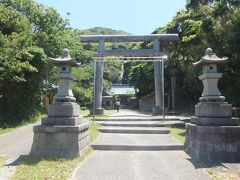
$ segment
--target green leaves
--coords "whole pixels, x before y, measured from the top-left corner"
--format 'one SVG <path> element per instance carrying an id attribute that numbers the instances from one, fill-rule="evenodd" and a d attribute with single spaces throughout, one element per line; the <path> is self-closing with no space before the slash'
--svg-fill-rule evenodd
<path id="1" fill-rule="evenodd" d="M 32 0 L 2 0 L 0 4 L 0 94 L 3 96 L 0 100 L 0 117 L 13 116 L 11 115 L 21 113 L 31 114 L 30 112 L 39 107 L 44 91 L 44 80 L 48 79 L 48 84 L 54 85 L 55 81 L 54 76 L 55 72 L 52 65 L 48 61 L 49 57 L 58 57 L 64 48 L 69 47 L 72 56 L 77 58 L 78 62 L 82 57 L 82 47 L 79 41 L 79 37 L 75 35 L 73 31 L 67 26 L 69 25 L 68 20 L 63 19 L 56 10 L 44 6 Z M 10 120 L 12 118 L 5 118 Z M 21 118 L 17 120 L 21 121 Z"/>
<path id="2" fill-rule="evenodd" d="M 138 96 L 143 96 L 148 94 L 154 91 L 154 69 L 153 62 L 148 62 L 150 63 L 135 63 L 135 64 L 131 66 L 129 77 L 129 83 L 137 89 L 139 89 Z"/>
<path id="3" fill-rule="evenodd" d="M 230 58 L 228 63 L 222 67 L 223 77 L 220 82 L 220 88 L 222 92 L 228 99 L 232 103 L 238 106 L 240 105 L 240 97 L 239 93 L 240 81 L 238 77 L 240 77 L 240 43 L 240 8 L 239 10 L 240 1 L 232 0 L 188 0 L 187 5 L 187 9 L 179 12 L 177 14 L 168 24 L 155 30 L 154 33 L 179 33 L 179 41 L 176 43 L 161 43 L 161 51 L 168 53 L 168 58 L 165 69 L 166 91 L 170 90 L 169 82 L 171 76 L 175 76 L 177 81 L 177 90 L 178 106 L 186 106 L 188 110 L 197 102 L 202 90 L 201 81 L 198 80 L 198 75 L 201 74 L 200 70 L 192 66 L 192 63 L 198 61 L 204 54 L 207 47 L 211 47 L 219 56 L 227 56 Z M 130 79 L 130 83 L 140 90 L 139 94 L 140 96 L 148 94 L 154 90 L 154 80 L 146 77 L 153 77 L 154 72 L 153 68 L 149 70 L 149 64 L 136 64 L 131 67 Z"/>

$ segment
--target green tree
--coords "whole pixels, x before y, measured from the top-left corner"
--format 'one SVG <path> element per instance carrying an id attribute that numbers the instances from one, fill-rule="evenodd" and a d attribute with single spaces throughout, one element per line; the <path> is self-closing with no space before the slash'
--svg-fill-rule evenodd
<path id="1" fill-rule="evenodd" d="M 0 59 L 0 93 L 2 97 L 0 100 L 0 112 L 1 122 L 9 123 L 18 122 L 36 112 L 39 107 L 44 88 L 45 85 L 43 80 L 46 80 L 47 74 L 48 73 L 49 84 L 55 83 L 54 74 L 58 71 L 48 62 L 48 57 L 55 57 L 59 56 L 64 48 L 68 47 L 71 51 L 71 55 L 81 62 L 86 58 L 88 54 L 84 52 L 77 35 L 68 25 L 68 21 L 62 18 L 54 9 L 46 7 L 31 0 L 3 0 L 0 4 Z M 84 75 L 84 69 L 82 73 Z"/>
<path id="2" fill-rule="evenodd" d="M 220 66 L 220 71 L 224 73 L 220 83 L 220 88 L 223 94 L 229 99 L 226 99 L 238 107 L 240 104 L 240 100 L 239 89 L 240 85 L 239 76 L 240 54 L 239 39 L 240 31 L 239 26 L 240 16 L 239 1 L 231 0 L 189 0 L 187 3 L 186 9 L 179 12 L 176 15 L 168 24 L 155 30 L 153 33 L 179 33 L 179 41 L 176 43 L 161 43 L 161 50 L 168 54 L 168 59 L 166 62 L 165 73 L 166 81 L 170 83 L 170 77 L 174 75 L 177 79 L 177 102 L 179 107 L 184 107 L 192 108 L 194 104 L 198 102 L 198 97 L 201 95 L 202 87 L 201 81 L 198 80 L 198 76 L 201 72 L 200 69 L 193 67 L 192 63 L 198 61 L 204 54 L 207 47 L 211 47 L 218 56 L 228 56 L 229 60 L 227 64 Z M 141 85 L 142 77 L 136 79 L 132 76 L 130 76 L 130 82 L 142 91 L 138 94 L 145 94 L 149 93 L 148 88 L 139 88 Z M 143 77 L 148 74 L 153 74 L 153 68 L 150 73 L 145 66 L 147 65 L 142 64 L 143 73 Z M 145 81 L 145 87 L 153 87 L 154 81 Z M 134 65 L 130 74 L 134 73 L 134 69 L 139 68 L 138 65 Z M 166 90 L 171 87 L 167 84 Z"/>

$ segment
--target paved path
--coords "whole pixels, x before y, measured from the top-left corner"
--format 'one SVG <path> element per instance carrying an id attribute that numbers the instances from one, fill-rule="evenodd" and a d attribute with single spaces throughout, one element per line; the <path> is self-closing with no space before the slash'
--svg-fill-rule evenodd
<path id="1" fill-rule="evenodd" d="M 33 139 L 33 126 L 37 124 L 31 124 L 26 126 L 25 126 L 18 129 L 12 132 L 2 135 L 0 135 L 0 155 L 8 156 L 9 157 L 13 157 L 21 155 L 28 155 L 31 149 L 31 147 Z"/>
<path id="2" fill-rule="evenodd" d="M 196 169 L 190 161 L 189 162 L 190 157 L 186 155 L 183 151 L 133 151 L 129 152 L 123 151 L 94 151 L 88 158 L 80 167 L 77 173 L 77 178 L 75 179 L 82 180 L 205 180 L 210 179 L 208 175 L 204 173 L 202 169 Z"/>
<path id="3" fill-rule="evenodd" d="M 120 112 L 109 116 L 108 120 L 112 120 L 112 121 L 121 119 L 123 121 L 130 121 L 134 120 L 143 121 L 151 121 L 149 120 L 156 121 L 163 120 L 163 119 L 162 115 L 156 116 L 152 116 L 151 113 L 148 113 L 131 110 L 125 109 L 121 109 Z M 171 120 L 190 120 L 190 116 L 182 116 L 168 115 L 166 116 L 165 117 L 165 121 Z M 96 119 L 96 121 L 104 121 L 107 119 Z"/>
<path id="4" fill-rule="evenodd" d="M 31 124 L 17 129 L 11 132 L 1 135 L 0 136 L 0 156 L 6 156 L 9 158 L 6 163 L 7 165 L 1 168 L 0 169 L 0 179 L 2 180 L 6 180 L 10 179 L 11 175 L 13 175 L 15 171 L 16 167 L 16 165 L 11 163 L 16 161 L 21 155 L 28 155 L 30 152 L 32 144 L 33 138 L 33 126 L 37 124 L 39 124 L 39 122 L 37 123 Z"/>
<path id="5" fill-rule="evenodd" d="M 168 180 L 187 180 L 185 179 L 201 180 L 210 179 L 209 175 L 202 169 L 196 169 L 189 159 L 191 159 L 183 150 L 182 152 L 183 146 L 171 137 L 166 127 L 153 126 L 156 122 L 152 123 L 150 115 L 139 113 L 134 111 L 120 110 L 120 113 L 113 115 L 107 119 L 98 121 L 103 125 L 100 129 L 101 134 L 95 142 L 94 141 L 93 147 L 95 150 L 80 167 L 76 172 L 73 179 L 82 180 L 157 180 L 161 179 Z M 168 123 L 162 124 L 165 125 L 179 123 L 179 121 L 172 121 L 170 117 Z M 154 117 L 158 122 L 160 117 Z"/>

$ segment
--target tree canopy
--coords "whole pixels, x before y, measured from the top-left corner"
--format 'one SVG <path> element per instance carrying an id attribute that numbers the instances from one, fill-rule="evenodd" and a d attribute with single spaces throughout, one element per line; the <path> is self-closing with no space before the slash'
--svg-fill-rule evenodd
<path id="1" fill-rule="evenodd" d="M 51 87 L 56 87 L 56 83 L 54 77 L 57 72 L 57 68 L 53 67 L 49 61 L 49 57 L 58 57 L 64 48 L 68 48 L 72 56 L 81 64 L 81 68 L 74 68 L 73 71 L 75 78 L 73 85 L 73 91 L 78 102 L 83 106 L 89 105 L 92 100 L 92 91 L 93 73 L 92 54 L 96 52 L 96 46 L 92 46 L 84 49 L 80 42 L 79 35 L 88 32 L 87 34 L 98 32 L 116 34 L 125 32 L 102 28 L 95 28 L 83 31 L 72 29 L 67 19 L 62 18 L 56 10 L 42 5 L 33 0 L 2 0 L 0 3 L 0 88 L 0 111 L 1 123 L 12 123 L 19 122 L 26 117 L 34 113 L 39 108 L 43 96 L 48 94 L 55 90 Z M 106 66 L 105 83 L 107 88 L 109 81 L 118 81 L 121 70 L 120 65 L 115 64 L 114 66 Z"/>
<path id="2" fill-rule="evenodd" d="M 240 73 L 239 69 L 240 63 L 240 46 L 239 42 L 240 34 L 240 7 L 239 9 L 240 2 L 236 0 L 190 0 L 187 2 L 186 9 L 179 11 L 175 17 L 166 25 L 155 30 L 153 33 L 178 33 L 180 37 L 178 43 L 162 43 L 160 49 L 168 54 L 168 60 L 166 61 L 165 74 L 166 91 L 170 89 L 169 84 L 171 75 L 177 77 L 177 91 L 178 105 L 182 106 L 183 101 L 188 109 L 194 107 L 193 105 L 197 102 L 202 90 L 201 81 L 197 80 L 200 70 L 193 67 L 192 63 L 199 60 L 204 55 L 205 51 L 210 46 L 218 56 L 226 56 L 230 58 L 227 64 L 219 67 L 223 73 L 223 77 L 220 81 L 220 88 L 222 92 L 228 99 L 232 103 L 238 107 L 240 104 L 240 97 L 239 93 L 240 84 L 239 77 Z M 142 63 L 132 66 L 130 74 L 130 83 L 140 90 L 139 94 L 140 96 L 145 95 L 154 90 L 154 82 L 152 78 L 145 79 L 145 88 L 143 88 L 141 83 L 144 77 L 153 73 L 154 69 L 149 70 L 152 65 Z M 141 72 L 142 76 L 138 76 L 139 71 Z"/>
<path id="3" fill-rule="evenodd" d="M 44 85 L 43 81 L 49 76 L 49 81 L 54 81 L 54 70 L 52 66 L 48 61 L 48 57 L 56 57 L 60 55 L 62 50 L 67 46 L 70 50 L 72 55 L 79 61 L 86 56 L 79 41 L 79 39 L 70 27 L 68 21 L 62 18 L 55 9 L 46 7 L 31 0 L 3 0 L 0 4 L 1 13 L 0 14 L 0 93 L 2 97 L 0 100 L 0 116 L 7 124 L 12 119 L 21 121 L 24 117 L 34 113 L 36 109 L 40 106 L 41 98 L 44 93 Z M 17 115 L 16 119 L 11 117 Z"/>

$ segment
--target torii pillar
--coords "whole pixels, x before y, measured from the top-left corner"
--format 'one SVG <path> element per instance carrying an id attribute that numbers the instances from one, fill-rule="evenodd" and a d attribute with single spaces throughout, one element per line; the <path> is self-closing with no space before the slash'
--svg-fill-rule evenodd
<path id="1" fill-rule="evenodd" d="M 155 61 L 154 64 L 154 71 L 155 89 L 155 106 L 152 110 L 153 115 L 158 115 L 162 113 L 163 101 L 162 83 L 162 78 L 161 67 L 162 63 L 159 61 Z M 153 41 L 153 47 L 155 50 L 158 55 L 160 52 L 160 46 L 158 38 Z"/>
<path id="2" fill-rule="evenodd" d="M 102 99 L 103 85 L 103 81 L 104 65 L 104 61 L 102 60 L 96 62 L 95 77 L 95 114 L 100 115 L 104 114 L 104 109 L 102 107 Z M 99 39 L 98 50 L 99 55 L 103 57 L 104 55 L 104 49 L 105 44 L 103 39 L 101 39 L 100 41 Z"/>

